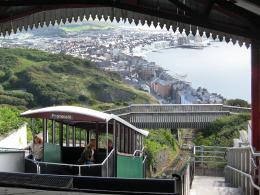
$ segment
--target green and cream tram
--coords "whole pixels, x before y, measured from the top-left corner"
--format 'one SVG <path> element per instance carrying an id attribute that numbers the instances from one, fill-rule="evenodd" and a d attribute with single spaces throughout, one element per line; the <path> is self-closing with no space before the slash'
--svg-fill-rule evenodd
<path id="1" fill-rule="evenodd" d="M 25 163 L 25 172 L 30 173 L 46 174 L 67 175 L 89 176 L 112 177 L 137 178 L 145 178 L 145 157 L 143 153 L 144 137 L 150 132 L 139 129 L 117 116 L 85 108 L 72 106 L 55 106 L 39 109 L 26 111 L 20 116 L 31 118 L 31 124 L 33 131 L 40 126 L 35 124 L 35 119 L 41 123 L 43 142 L 43 158 L 39 161 L 30 158 L 26 158 Z M 81 155 L 85 147 L 91 139 L 95 139 L 96 143 L 95 159 L 94 164 L 78 164 L 77 162 Z M 110 138 L 113 144 L 113 149 L 110 151 L 107 146 Z"/>

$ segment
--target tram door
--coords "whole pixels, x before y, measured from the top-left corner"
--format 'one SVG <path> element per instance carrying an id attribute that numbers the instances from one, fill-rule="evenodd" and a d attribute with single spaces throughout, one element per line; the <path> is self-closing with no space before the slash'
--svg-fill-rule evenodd
<path id="1" fill-rule="evenodd" d="M 141 152 L 143 145 L 143 141 L 142 143 L 143 136 L 139 133 L 130 128 L 121 125 L 118 126 L 117 139 L 117 151 L 118 149 L 117 156 L 117 177 L 128 178 L 144 178 L 143 156 Z"/>
<path id="2" fill-rule="evenodd" d="M 57 121 L 51 120 L 43 119 L 43 145 L 44 143 L 43 152 L 43 161 L 48 162 L 62 163 L 61 152 L 61 143 L 62 139 L 63 124 L 61 123 L 55 122 Z"/>

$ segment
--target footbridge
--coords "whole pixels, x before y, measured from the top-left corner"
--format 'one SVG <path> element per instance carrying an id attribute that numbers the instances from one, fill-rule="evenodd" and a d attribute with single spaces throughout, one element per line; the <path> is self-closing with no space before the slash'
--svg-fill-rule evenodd
<path id="1" fill-rule="evenodd" d="M 106 113 L 111 113 L 117 115 L 126 120 L 132 124 L 140 128 L 156 129 L 161 128 L 169 128 L 173 129 L 182 128 L 205 128 L 209 126 L 212 122 L 221 117 L 239 113 L 247 112 L 251 112 L 251 109 L 242 107 L 229 106 L 221 104 L 159 104 L 134 104 L 129 106 L 110 110 L 107 110 Z"/>

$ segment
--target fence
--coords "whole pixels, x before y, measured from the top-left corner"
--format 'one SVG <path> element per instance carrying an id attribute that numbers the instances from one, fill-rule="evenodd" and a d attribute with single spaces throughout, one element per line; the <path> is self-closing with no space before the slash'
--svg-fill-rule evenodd
<path id="1" fill-rule="evenodd" d="M 195 171 L 195 175 L 204 176 L 224 176 L 224 168 L 227 163 L 226 156 L 227 149 L 229 149 L 228 147 L 210 146 L 194 146 L 193 152 L 194 162 Z"/>
<path id="2" fill-rule="evenodd" d="M 248 146 L 249 147 L 230 148 L 227 153 L 227 157 L 228 163 L 225 170 L 225 177 L 226 181 L 230 183 L 232 187 L 241 188 L 243 192 L 247 195 L 260 194 L 260 190 L 259 183 L 260 179 L 259 168 L 258 164 L 259 164 L 260 153 L 255 153 L 252 147 Z"/>

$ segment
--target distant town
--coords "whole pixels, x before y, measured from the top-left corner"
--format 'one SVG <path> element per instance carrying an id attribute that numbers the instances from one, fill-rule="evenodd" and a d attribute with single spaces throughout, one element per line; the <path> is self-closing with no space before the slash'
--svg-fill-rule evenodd
<path id="1" fill-rule="evenodd" d="M 85 24 L 72 24 L 59 27 L 55 26 L 51 28 L 45 28 L 34 30 L 27 33 L 19 33 L 10 37 L 1 38 L 0 47 L 9 48 L 29 48 L 41 50 L 53 53 L 62 53 L 90 60 L 99 68 L 103 70 L 118 73 L 124 82 L 137 88 L 146 91 L 158 99 L 160 103 L 165 104 L 169 103 L 180 104 L 189 104 L 222 103 L 226 100 L 222 95 L 208 92 L 208 90 L 202 87 L 196 89 L 192 88 L 191 82 L 186 81 L 187 75 L 181 75 L 177 74 L 171 75 L 158 64 L 149 61 L 144 58 L 145 53 L 150 52 L 157 52 L 162 49 L 173 48 L 203 49 L 213 43 L 213 40 L 208 39 L 204 36 L 194 35 L 196 36 L 165 31 L 147 30 L 129 26 L 123 27 L 119 25 L 100 26 L 89 22 Z M 83 29 L 87 25 L 93 28 Z"/>

